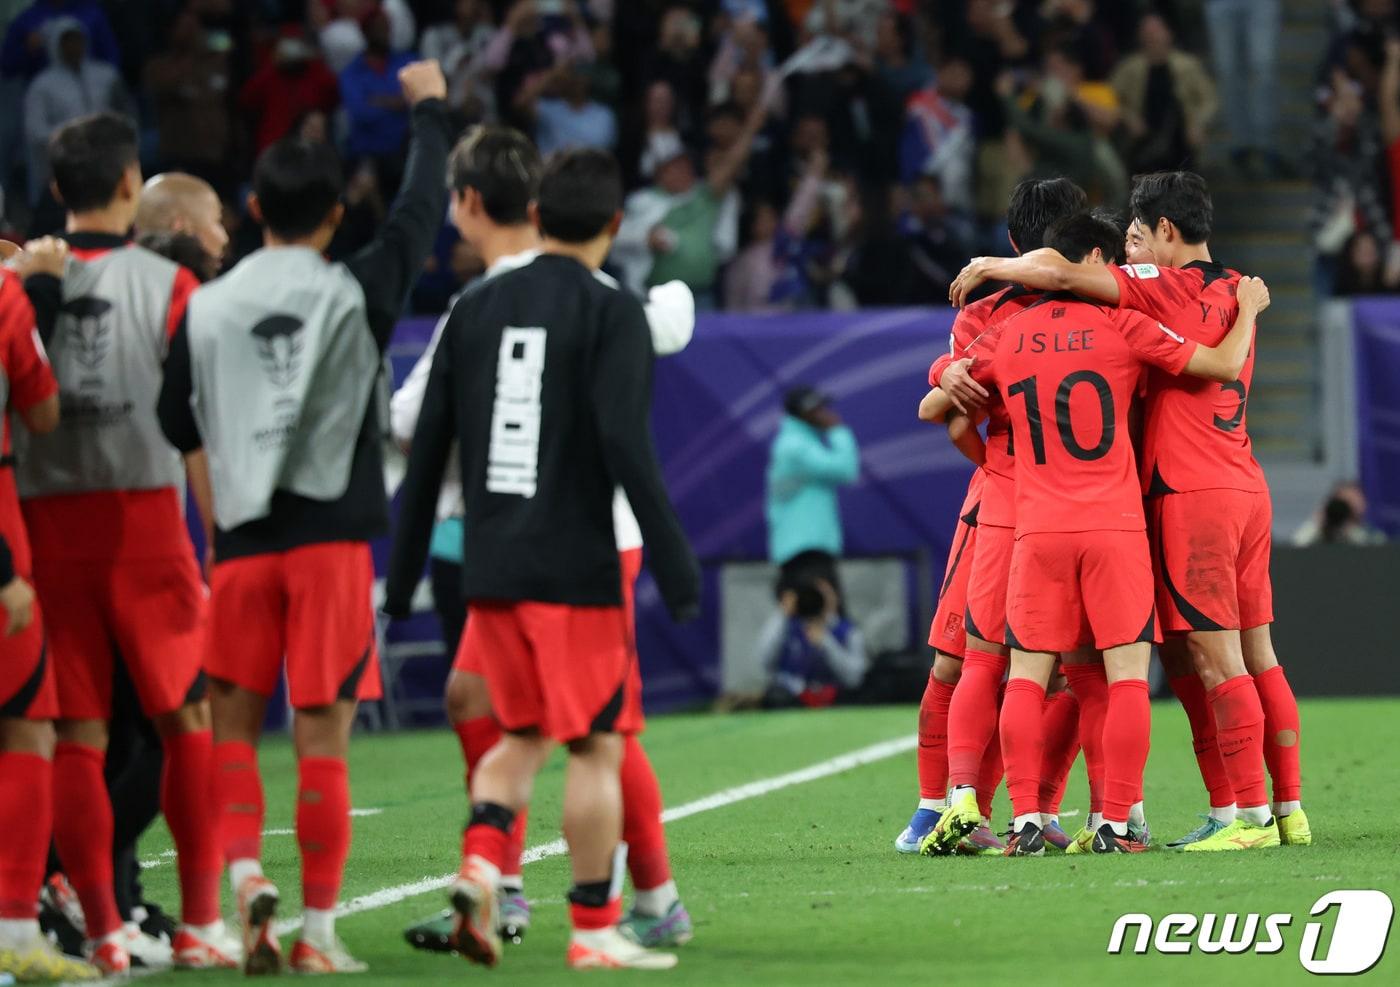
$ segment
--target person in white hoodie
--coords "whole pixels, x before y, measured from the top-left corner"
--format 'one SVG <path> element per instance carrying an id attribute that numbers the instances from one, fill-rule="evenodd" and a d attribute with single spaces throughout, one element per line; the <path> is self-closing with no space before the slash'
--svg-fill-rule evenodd
<path id="1" fill-rule="evenodd" d="M 463 137 L 449 160 L 452 222 L 487 264 L 484 280 L 531 263 L 539 254 L 537 230 L 527 216 L 543 167 L 538 150 L 523 133 L 501 126 L 476 126 Z M 637 738 L 628 737 L 621 769 L 625 839 L 634 891 L 633 907 L 620 927 L 633 940 L 646 947 L 681 945 L 693 936 L 692 924 L 672 880 L 660 813 L 663 804 L 655 774 Z M 446 712 L 461 743 L 470 783 L 472 769 L 502 735 L 493 715 L 485 678 L 457 650 L 466 615 L 457 580 L 462 557 L 464 520 L 460 485 L 450 480 L 443 484 L 431 549 L 434 604 L 443 626 L 444 640 L 456 657 L 446 688 Z M 651 287 L 645 306 L 655 354 L 663 357 L 687 346 L 694 330 L 695 304 L 690 288 L 678 281 Z M 437 344 L 447 319 L 446 313 L 436 326 L 429 345 L 391 400 L 390 431 L 405 448 L 411 443 Z M 500 924 L 503 937 L 517 943 L 530 923 L 519 867 L 506 867 L 501 877 Z M 642 532 L 621 489 L 615 493 L 613 519 L 619 553 L 639 564 Z M 448 952 L 455 914 L 450 911 L 408 929 L 408 939 L 418 948 Z M 524 843 L 524 813 L 519 813 L 512 836 L 512 854 L 517 862 Z M 624 290 L 600 271 L 595 276 L 615 290 Z M 458 473 L 454 457 L 448 476 Z M 473 290 L 469 284 L 452 301 Z"/>

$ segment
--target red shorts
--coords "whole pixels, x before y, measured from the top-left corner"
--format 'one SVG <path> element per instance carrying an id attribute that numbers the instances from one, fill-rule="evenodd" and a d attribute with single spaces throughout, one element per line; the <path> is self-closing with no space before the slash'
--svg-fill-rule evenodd
<path id="1" fill-rule="evenodd" d="M 976 554 L 975 549 L 979 539 L 977 520 L 977 504 L 959 518 L 949 555 L 933 621 L 931 625 L 928 643 L 939 652 L 959 658 L 963 658 L 966 648 L 966 630 L 964 626 L 969 578 Z"/>
<path id="2" fill-rule="evenodd" d="M 1028 533 L 1016 538 L 1009 577 L 1006 644 L 1023 651 L 1064 652 L 1088 645 L 1103 649 L 1131 643 L 1156 641 L 1152 573 L 1147 539 L 1144 531 L 1100 530 L 1068 533 L 1054 532 Z"/>
<path id="3" fill-rule="evenodd" d="M 968 581 L 965 623 L 967 633 L 988 642 L 999 644 L 1005 644 L 1007 592 L 1012 555 L 1016 541 L 1014 528 L 983 524 L 979 524 L 977 531 L 977 549 Z"/>
<path id="4" fill-rule="evenodd" d="M 1147 505 L 1153 546 L 1157 605 L 1164 631 L 1173 633 L 1252 628 L 1273 622 L 1272 593 L 1270 574 L 1272 511 L 1269 493 L 1217 489 L 1156 496 Z"/>
<path id="5" fill-rule="evenodd" d="M 253 555 L 215 564 L 212 581 L 211 626 L 206 664 L 209 675 L 268 697 L 275 691 L 285 663 L 289 701 L 293 708 L 317 708 L 345 699 L 375 699 L 381 695 L 372 595 L 374 573 L 370 549 L 365 542 L 335 542 L 307 545 L 284 552 Z"/>
<path id="6" fill-rule="evenodd" d="M 202 662 L 205 639 L 207 594 L 193 554 L 113 562 L 34 560 L 34 585 L 46 612 L 51 615 L 47 630 L 61 717 L 71 719 L 105 720 L 110 718 L 115 663 L 120 655 L 145 713 L 154 718 L 204 697 Z"/>
<path id="7" fill-rule="evenodd" d="M 638 733 L 642 728 L 641 682 L 634 642 L 633 586 L 640 570 L 641 549 L 622 552 L 623 605 L 587 607 L 528 601 L 471 601 L 455 669 L 475 671 L 485 676 L 496 719 L 507 732 L 535 728 L 561 743 L 576 740 L 595 732 Z"/>
<path id="8" fill-rule="evenodd" d="M 35 602 L 31 624 L 23 631 L 12 637 L 0 637 L 0 718 L 36 720 L 51 720 L 58 717 L 59 711 L 54 675 L 49 656 L 39 604 Z"/>

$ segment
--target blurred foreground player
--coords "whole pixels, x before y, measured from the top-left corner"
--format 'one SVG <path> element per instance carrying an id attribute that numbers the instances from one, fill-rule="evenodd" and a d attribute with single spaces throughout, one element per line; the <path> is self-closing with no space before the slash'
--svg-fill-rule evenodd
<path id="1" fill-rule="evenodd" d="M 1006 636 L 1012 649 L 1010 675 L 1000 719 L 1000 732 L 1015 817 L 1007 855 L 1037 855 L 1045 851 L 1039 797 L 1044 745 L 1042 714 L 1046 687 L 1056 655 L 1089 646 L 1102 650 L 1109 685 L 1103 735 L 1105 757 L 1103 820 L 1091 847 L 1097 853 L 1138 852 L 1146 847 L 1128 834 L 1129 811 L 1140 792 L 1150 733 L 1147 675 L 1151 643 L 1157 638 L 1151 561 L 1127 415 L 1143 366 L 1225 381 L 1237 378 L 1251 351 L 1255 317 L 1269 302 L 1263 283 L 1249 278 L 1239 285 L 1239 312 L 1219 349 L 1197 344 L 1139 313 L 1108 309 L 1064 293 L 1052 294 L 982 336 L 969 350 L 977 376 L 1003 393 L 1020 455 L 1015 477 L 1016 531 L 1007 597 Z M 1061 223 L 1047 233 L 1047 245 L 1080 264 L 1101 266 L 1121 248 L 1122 234 L 1112 223 L 1084 214 Z M 937 388 L 926 399 L 936 415 L 949 401 Z"/>
<path id="2" fill-rule="evenodd" d="M 536 147 L 522 133 L 506 127 L 478 127 L 462 138 L 448 161 L 452 191 L 451 221 L 486 264 L 485 279 L 525 266 L 539 256 L 540 235 L 527 212 L 537 193 L 541 163 Z M 431 571 L 434 602 L 455 661 L 446 685 L 445 710 L 459 740 L 467 766 L 468 786 L 476 765 L 500 738 L 478 652 L 458 648 L 466 612 L 461 590 L 464 520 L 459 468 L 455 456 L 450 459 L 431 541 Z M 635 892 L 633 905 L 620 928 L 645 946 L 679 946 L 693 937 L 693 926 L 672 878 L 664 828 L 661 822 L 662 798 L 656 775 L 637 736 L 626 736 L 621 772 L 624 841 L 628 846 L 627 864 Z M 662 356 L 684 349 L 694 330 L 694 301 L 688 288 L 678 281 L 651 288 L 645 310 L 655 353 Z M 499 922 L 504 940 L 519 943 L 531 918 L 519 862 L 526 833 L 526 812 L 517 813 L 502 877 Z M 429 345 L 391 401 L 391 425 L 396 440 L 410 447 L 437 345 L 451 311 L 438 322 Z M 633 621 L 633 587 L 641 562 L 642 533 L 622 491 L 614 499 L 614 526 L 625 579 L 625 604 Z M 404 935 L 413 946 L 438 951 L 450 950 L 455 913 L 448 912 L 410 927 Z M 593 272 L 601 283 L 617 290 L 617 283 L 602 271 Z"/>
<path id="3" fill-rule="evenodd" d="M 239 946 L 219 918 L 219 860 L 212 813 L 205 791 L 211 771 L 211 738 L 202 662 L 206 597 L 185 521 L 182 486 L 187 478 L 204 512 L 207 487 L 202 457 L 181 458 L 161 434 L 154 410 L 169 340 L 198 281 L 188 270 L 127 240 L 142 190 L 135 129 L 123 116 L 100 114 L 76 119 L 58 130 L 48 145 L 54 188 L 68 212 L 66 234 L 72 257 L 61 280 L 39 273 L 25 279 L 61 390 L 65 414 L 56 431 L 43 437 L 18 433 L 16 474 L 35 559 L 35 585 L 46 612 L 63 616 L 47 626 L 61 710 L 54 764 L 54 842 L 66 874 L 81 902 L 89 956 L 105 974 L 120 974 L 130 967 L 140 931 L 123 924 L 113 885 L 114 814 L 104 774 L 116 666 L 120 661 L 164 748 L 160 801 L 177 848 L 182 920 L 172 943 L 175 965 L 195 969 L 237 966 Z"/>
<path id="4" fill-rule="evenodd" d="M 255 753 L 268 701 L 286 668 L 299 776 L 296 828 L 302 859 L 304 925 L 289 962 L 298 973 L 364 972 L 334 933 L 334 912 L 350 842 L 350 800 L 346 759 L 357 700 L 378 693 L 369 540 L 388 529 L 379 426 L 372 398 L 384 349 L 439 227 L 446 204 L 443 180 L 449 138 L 442 73 L 434 62 L 419 62 L 400 70 L 400 84 L 413 110 L 413 134 L 402 191 L 377 239 L 342 265 L 322 258 L 343 213 L 341 167 L 330 148 L 287 138 L 266 149 L 256 167 L 250 208 L 264 225 L 265 246 L 193 295 L 187 318 L 172 342 L 159 408 L 161 423 L 173 444 L 187 453 L 202 449 L 208 455 L 216 528 L 207 670 L 212 680 L 215 747 L 214 795 L 243 930 L 246 973 L 276 973 L 282 960 L 272 923 L 280 895 L 259 864 L 264 802 Z"/>
<path id="5" fill-rule="evenodd" d="M 456 303 L 439 342 L 414 439 L 385 604 L 391 614 L 405 613 L 422 568 L 447 458 L 455 446 L 460 458 L 465 506 L 463 591 L 469 608 L 462 646 L 485 673 L 493 710 L 505 734 L 476 767 L 471 786 L 472 814 L 464 839 L 462 869 L 450 896 L 458 917 L 456 947 L 473 961 L 493 966 L 500 958 L 496 894 L 516 813 L 528 806 L 535 775 L 558 743 L 569 748 L 563 825 L 575 880 L 569 895 L 573 932 L 566 960 L 574 968 L 669 968 L 676 957 L 640 947 L 619 933 L 620 903 L 614 879 L 622 816 L 619 772 L 626 736 L 641 730 L 640 689 L 625 590 L 613 523 L 614 490 L 621 485 L 650 547 L 657 581 L 673 616 L 686 617 L 698 607 L 699 570 L 662 483 L 649 427 L 653 348 L 641 303 L 595 278 L 619 224 L 622 190 L 616 161 L 601 152 L 575 151 L 554 158 L 544 172 L 534 214 L 543 237 L 541 255 L 523 267 L 489 278 Z"/>
<path id="6" fill-rule="evenodd" d="M 973 788 L 979 805 L 979 824 L 965 835 L 961 828 L 932 844 L 934 854 L 946 853 L 969 842 L 976 849 L 997 852 L 1004 848 L 981 817 L 989 816 L 991 801 L 1002 774 L 999 744 L 994 743 L 999 694 L 1007 665 L 1007 649 L 1002 641 L 1003 621 L 985 615 L 969 624 L 975 579 L 978 600 L 1003 602 L 980 610 L 1004 609 L 1005 572 L 1010 550 L 1001 551 L 1014 525 L 1009 427 L 999 399 L 969 377 L 964 359 L 966 348 L 990 326 L 1024 309 L 1039 296 L 1020 287 L 1008 287 L 968 305 L 956 315 L 947 352 L 929 368 L 929 387 L 942 387 L 962 411 L 971 413 L 991 402 L 986 461 L 973 475 L 961 510 L 929 640 L 937 653 L 920 706 L 917 760 L 920 795 L 918 808 L 894 843 L 900 853 L 917 853 L 946 810 L 949 786 Z M 1022 181 L 1014 190 L 1007 211 L 1008 240 L 1015 253 L 1041 248 L 1046 228 L 1086 207 L 1086 193 L 1067 178 Z M 985 540 L 992 543 L 990 560 L 980 559 L 979 545 Z"/>
<path id="7" fill-rule="evenodd" d="M 1200 853 L 1311 843 L 1311 830 L 1301 804 L 1298 707 L 1273 648 L 1269 626 L 1273 618 L 1269 563 L 1272 510 L 1266 477 L 1253 455 L 1245 414 L 1253 365 L 1252 351 L 1239 379 L 1221 384 L 1175 379 L 1153 372 L 1148 379 L 1141 473 L 1142 491 L 1149 500 L 1158 610 L 1168 642 L 1163 654 L 1173 688 L 1189 716 L 1201 771 L 1213 806 L 1202 827 L 1171 844 Z M 1044 289 L 1064 289 L 1146 314 L 1203 343 L 1217 343 L 1234 317 L 1239 274 L 1214 262 L 1208 245 L 1214 206 L 1204 180 L 1190 172 L 1163 172 L 1139 177 L 1132 190 L 1130 235 L 1156 258 L 1156 263 L 1090 268 L 1045 251 L 1010 261 L 977 258 L 960 274 L 950 293 L 956 299 L 987 278 L 1008 279 Z M 1264 765 L 1274 782 L 1274 803 L 1268 804 Z"/>
<path id="8" fill-rule="evenodd" d="M 5 836 L 0 842 L 0 972 L 23 982 L 54 982 L 97 979 L 99 972 L 92 966 L 59 953 L 39 928 L 37 909 L 53 825 L 52 784 L 53 720 L 58 714 L 57 696 L 40 613 L 31 584 L 30 546 L 20 513 L 10 450 L 11 417 L 6 416 L 0 475 L 0 602 L 4 615 L 3 635 L 0 639 L 0 830 Z M 0 384 L 4 409 L 31 431 L 44 434 L 56 427 L 59 417 L 58 387 L 37 337 L 34 313 L 17 276 L 0 267 Z"/>

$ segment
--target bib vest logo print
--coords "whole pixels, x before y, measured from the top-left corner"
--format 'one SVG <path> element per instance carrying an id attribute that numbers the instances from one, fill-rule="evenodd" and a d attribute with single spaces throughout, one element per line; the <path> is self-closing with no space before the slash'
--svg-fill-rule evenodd
<path id="1" fill-rule="evenodd" d="M 63 313 L 73 320 L 67 324 L 67 335 L 72 341 L 74 357 L 84 369 L 95 372 L 100 368 L 108 350 L 110 334 L 110 325 L 106 317 L 113 305 L 104 299 L 90 296 L 83 296 L 66 301 L 61 308 Z"/>
<path id="2" fill-rule="evenodd" d="M 302 320 L 290 315 L 278 314 L 264 319 L 252 329 L 252 335 L 258 339 L 258 349 L 263 368 L 269 379 L 277 388 L 286 389 L 296 380 L 300 370 L 303 345 L 302 333 L 304 324 Z"/>

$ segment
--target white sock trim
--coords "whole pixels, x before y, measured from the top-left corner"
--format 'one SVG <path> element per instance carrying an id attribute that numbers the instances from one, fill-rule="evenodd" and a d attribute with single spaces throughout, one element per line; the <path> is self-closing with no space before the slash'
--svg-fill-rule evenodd
<path id="1" fill-rule="evenodd" d="M 1273 803 L 1273 808 L 1274 814 L 1278 816 L 1286 816 L 1301 809 L 1301 802 L 1298 800 L 1293 800 Z"/>
<path id="2" fill-rule="evenodd" d="M 325 950 L 333 946 L 335 938 L 335 913 L 333 909 L 322 909 L 304 908 L 303 913 L 303 923 L 302 938 L 318 949 Z"/>
<path id="3" fill-rule="evenodd" d="M 1209 812 L 1209 817 L 1226 826 L 1235 821 L 1237 814 L 1237 806 L 1233 803 L 1229 804 L 1231 805 L 1218 807 L 1212 806 Z"/>
<path id="4" fill-rule="evenodd" d="M 921 798 L 918 803 L 918 808 L 927 810 L 942 811 L 946 808 L 946 801 L 942 801 L 935 799 L 929 799 Z"/>
<path id="5" fill-rule="evenodd" d="M 666 915 L 674 904 L 679 900 L 676 882 L 672 879 L 655 888 L 644 890 L 638 889 L 634 891 L 633 908 L 641 914 L 651 917 L 661 917 Z"/>
<path id="6" fill-rule="evenodd" d="M 257 877 L 264 876 L 260 861 L 255 858 L 241 858 L 230 861 L 228 870 L 230 883 L 235 894 L 243 882 L 250 877 Z"/>

